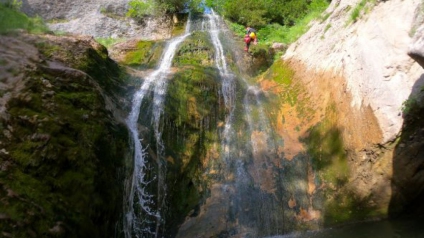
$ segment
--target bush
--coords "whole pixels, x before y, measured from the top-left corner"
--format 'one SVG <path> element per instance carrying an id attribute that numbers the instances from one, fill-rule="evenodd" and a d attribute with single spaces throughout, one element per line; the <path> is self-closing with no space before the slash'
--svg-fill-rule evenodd
<path id="1" fill-rule="evenodd" d="M 143 0 L 131 0 L 129 3 L 129 9 L 127 13 L 127 16 L 135 18 L 142 18 L 143 16 L 148 15 L 154 14 L 155 5 L 155 1 L 153 0 L 141 1 Z"/>

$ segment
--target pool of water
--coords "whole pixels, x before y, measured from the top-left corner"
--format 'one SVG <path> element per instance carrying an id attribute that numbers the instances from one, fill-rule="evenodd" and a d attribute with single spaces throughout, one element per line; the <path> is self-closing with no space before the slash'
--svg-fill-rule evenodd
<path id="1" fill-rule="evenodd" d="M 300 233 L 295 233 L 282 236 L 275 236 L 271 238 L 424 238 L 424 217 L 419 219 L 387 220 L 372 222 L 366 222 L 353 224 L 332 228 L 325 229 L 317 231 L 313 231 Z"/>

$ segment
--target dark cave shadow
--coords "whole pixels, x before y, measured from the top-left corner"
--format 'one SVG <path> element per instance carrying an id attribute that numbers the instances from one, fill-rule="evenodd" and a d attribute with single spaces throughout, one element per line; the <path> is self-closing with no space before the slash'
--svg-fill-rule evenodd
<path id="1" fill-rule="evenodd" d="M 402 133 L 393 153 L 393 175 L 391 183 L 392 195 L 389 206 L 388 212 L 389 218 L 424 217 L 424 125 L 424 74 L 422 74 L 412 87 L 411 93 L 407 100 L 403 103 L 402 114 L 404 120 L 402 128 Z"/>

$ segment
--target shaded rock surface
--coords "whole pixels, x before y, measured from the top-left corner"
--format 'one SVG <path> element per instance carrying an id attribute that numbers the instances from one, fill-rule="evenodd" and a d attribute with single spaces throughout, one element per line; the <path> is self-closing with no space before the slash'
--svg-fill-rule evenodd
<path id="1" fill-rule="evenodd" d="M 413 38 L 408 50 L 408 55 L 424 68 L 424 26 L 420 26 L 416 31 Z"/>
<path id="2" fill-rule="evenodd" d="M 121 120 L 122 113 L 118 110 L 119 86 L 122 82 L 119 67 L 107 57 L 107 50 L 90 37 L 59 37 L 48 35 L 35 36 L 23 34 L 0 36 L 0 79 L 0 129 L 0 208 L 1 212 L 0 229 L 3 235 L 7 234 L 13 237 L 113 237 L 116 222 L 121 214 L 123 193 L 124 159 L 129 155 L 127 130 Z"/>

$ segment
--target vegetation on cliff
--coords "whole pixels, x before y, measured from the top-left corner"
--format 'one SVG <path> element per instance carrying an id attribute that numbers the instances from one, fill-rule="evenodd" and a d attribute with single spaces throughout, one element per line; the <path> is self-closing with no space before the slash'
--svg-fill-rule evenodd
<path id="1" fill-rule="evenodd" d="M 308 23 L 312 20 L 318 18 L 328 5 L 330 1 L 324 0 L 302 1 L 295 0 L 273 1 L 235 0 L 207 0 L 207 5 L 212 7 L 218 11 L 222 16 L 229 20 L 232 30 L 242 37 L 244 34 L 246 25 L 256 27 L 258 31 L 259 44 L 271 44 L 274 42 L 282 42 L 288 44 L 293 42 L 309 29 Z"/>

